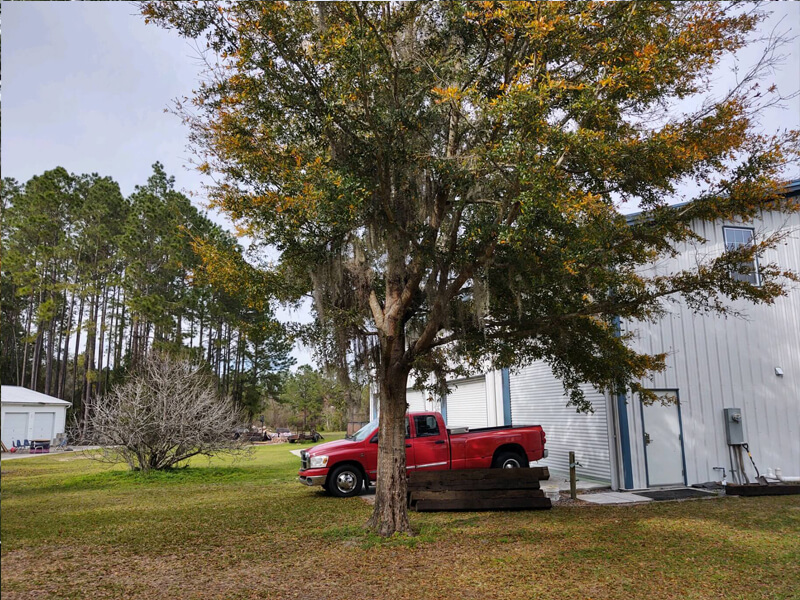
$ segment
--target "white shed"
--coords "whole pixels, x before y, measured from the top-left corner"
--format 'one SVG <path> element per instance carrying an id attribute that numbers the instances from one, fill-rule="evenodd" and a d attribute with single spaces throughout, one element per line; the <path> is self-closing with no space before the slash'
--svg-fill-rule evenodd
<path id="1" fill-rule="evenodd" d="M 63 434 L 65 430 L 66 410 L 72 403 L 22 387 L 2 385 L 0 389 L 0 398 L 2 441 L 7 447 L 11 447 L 16 440 L 54 440 L 58 434 Z"/>

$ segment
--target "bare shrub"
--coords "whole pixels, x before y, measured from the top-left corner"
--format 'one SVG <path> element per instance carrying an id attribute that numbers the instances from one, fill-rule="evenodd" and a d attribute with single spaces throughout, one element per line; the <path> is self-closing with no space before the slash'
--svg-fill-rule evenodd
<path id="1" fill-rule="evenodd" d="M 105 447 L 97 459 L 115 462 L 125 462 L 134 470 L 146 471 L 167 469 L 193 456 L 239 453 L 243 451 L 242 443 L 233 439 L 234 428 L 240 423 L 240 418 L 231 400 L 220 396 L 213 381 L 197 364 L 154 353 L 142 362 L 136 372 L 125 382 L 115 387 L 111 393 L 96 406 L 91 425 L 94 438 Z"/>

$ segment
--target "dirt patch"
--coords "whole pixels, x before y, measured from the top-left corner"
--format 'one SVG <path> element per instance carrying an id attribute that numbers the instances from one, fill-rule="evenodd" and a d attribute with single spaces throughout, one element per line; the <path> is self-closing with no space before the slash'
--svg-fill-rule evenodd
<path id="1" fill-rule="evenodd" d="M 71 454 L 67 456 L 56 458 L 57 462 L 69 462 L 77 460 L 88 459 L 90 457 L 80 453 L 78 454 Z"/>

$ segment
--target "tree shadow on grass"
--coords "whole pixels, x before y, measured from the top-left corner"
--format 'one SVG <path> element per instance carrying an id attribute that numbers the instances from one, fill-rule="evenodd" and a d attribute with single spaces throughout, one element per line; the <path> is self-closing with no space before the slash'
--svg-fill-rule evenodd
<path id="1" fill-rule="evenodd" d="M 227 467 L 185 467 L 160 471 L 143 472 L 124 470 L 110 470 L 102 472 L 65 477 L 56 482 L 49 482 L 43 485 L 25 485 L 13 490 L 13 496 L 22 496 L 40 494 L 44 492 L 68 492 L 90 490 L 108 490 L 115 489 L 122 490 L 136 488 L 158 487 L 185 484 L 220 484 L 233 482 L 260 481 L 268 474 L 266 469 L 260 469 L 225 466 Z"/>

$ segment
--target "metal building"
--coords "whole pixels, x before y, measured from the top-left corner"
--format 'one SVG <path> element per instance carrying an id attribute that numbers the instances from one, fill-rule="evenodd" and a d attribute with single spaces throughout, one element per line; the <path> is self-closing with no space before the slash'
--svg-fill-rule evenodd
<path id="1" fill-rule="evenodd" d="M 615 489 L 639 489 L 656 486 L 683 485 L 719 480 L 722 473 L 714 468 L 739 471 L 734 452 L 727 443 L 723 410 L 737 408 L 745 439 L 761 471 L 779 466 L 786 476 L 800 476 L 800 283 L 770 305 L 757 305 L 739 300 L 730 306 L 743 315 L 723 317 L 713 314 L 696 314 L 681 302 L 669 302 L 667 314 L 656 323 L 621 322 L 623 332 L 635 332 L 634 348 L 649 353 L 668 352 L 666 370 L 641 384 L 672 400 L 647 406 L 634 394 L 609 395 L 585 386 L 584 391 L 596 410 L 593 414 L 578 414 L 567 403 L 562 386 L 545 363 L 535 363 L 516 372 L 493 371 L 479 377 L 451 382 L 449 396 L 433 401 L 428 393 L 409 390 L 409 410 L 441 410 L 449 426 L 481 427 L 508 424 L 541 424 L 546 432 L 549 457 L 541 462 L 557 472 L 568 470 L 568 452 L 575 451 L 579 478 L 607 482 Z M 730 247 L 780 231 L 787 235 L 780 245 L 760 256 L 754 265 L 757 279 L 759 265 L 773 264 L 800 273 L 800 213 L 765 212 L 753 222 L 694 222 L 693 227 L 707 242 L 703 244 L 685 244 L 677 257 L 651 265 L 652 271 L 664 273 L 693 266 L 698 259 L 716 256 Z M 788 187 L 788 196 L 800 198 L 800 180 Z M 754 471 L 748 460 L 745 473 L 752 479 Z M 377 398 L 371 413 L 377 415 Z"/>
<path id="2" fill-rule="evenodd" d="M 668 305 L 669 314 L 654 324 L 622 323 L 623 331 L 637 331 L 634 348 L 650 353 L 668 351 L 667 369 L 641 384 L 651 389 L 665 392 L 676 399 L 675 404 L 644 406 L 639 398 L 628 395 L 613 399 L 619 487 L 636 488 L 674 484 L 690 484 L 721 479 L 716 467 L 739 470 L 726 440 L 723 408 L 739 408 L 744 436 L 761 471 L 779 466 L 786 475 L 800 475 L 800 286 L 794 284 L 786 297 L 779 298 L 771 305 L 757 305 L 739 300 L 730 305 L 744 316 L 698 315 L 679 302 Z M 695 222 L 694 227 L 708 242 L 700 246 L 686 245 L 678 257 L 651 267 L 662 272 L 691 266 L 698 257 L 721 254 L 727 246 L 747 242 L 753 236 L 762 237 L 779 230 L 788 234 L 782 244 L 758 257 L 755 278 L 759 264 L 771 264 L 800 273 L 800 214 L 765 213 L 753 223 Z M 754 470 L 748 460 L 746 473 L 753 479 Z M 789 191 L 800 194 L 800 182 Z"/>
<path id="3" fill-rule="evenodd" d="M 2 385 L 0 389 L 0 394 L 2 441 L 9 448 L 17 442 L 22 442 L 26 440 L 42 440 L 51 441 L 65 432 L 66 410 L 72 403 L 22 387 Z"/>

